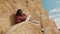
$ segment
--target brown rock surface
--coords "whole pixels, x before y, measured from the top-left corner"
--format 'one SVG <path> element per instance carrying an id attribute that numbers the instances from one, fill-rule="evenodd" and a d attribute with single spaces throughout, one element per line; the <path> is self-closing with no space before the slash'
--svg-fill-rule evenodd
<path id="1" fill-rule="evenodd" d="M 18 9 L 22 9 L 23 10 L 25 14 L 29 15 L 33 15 L 31 16 L 35 18 L 31 18 L 34 19 L 38 20 L 39 22 L 39 18 L 36 16 L 38 15 L 33 14 L 37 11 L 38 13 L 39 9 L 40 7 L 41 9 L 40 1 L 38 0 L 39 1 L 33 0 L 0 0 L 0 34 L 2 34 L 3 31 L 3 33 L 7 31 L 12 24 L 14 24 L 15 20 L 13 19 L 16 17 L 14 17 L 17 10 Z M 37 18 L 37 19 L 36 19 L 36 18 Z"/>
<path id="2" fill-rule="evenodd" d="M 42 34 L 42 33 L 39 28 L 36 28 L 38 27 L 34 24 L 32 23 L 34 22 L 24 22 L 20 23 L 11 27 L 6 34 Z"/>
<path id="3" fill-rule="evenodd" d="M 40 22 L 40 25 L 42 25 L 40 27 L 42 26 L 43 28 L 51 27 L 51 28 L 53 27 L 56 28 L 56 24 L 54 24 L 55 22 L 49 20 L 48 14 L 45 9 L 42 9 L 42 6 L 40 0 L 0 0 L 0 34 L 5 34 L 6 31 L 11 27 L 11 25 L 13 25 L 15 23 L 15 19 L 14 18 L 15 18 L 15 14 L 16 14 L 17 9 L 22 9 L 26 15 L 31 15 L 33 20 L 36 20 Z M 53 23 L 53 24 L 52 23 Z M 51 24 L 52 24 L 52 25 Z M 49 26 L 50 25 L 50 26 Z"/>
<path id="4" fill-rule="evenodd" d="M 47 34 L 56 34 L 57 27 L 54 21 L 50 19 L 49 20 L 48 12 L 47 14 L 46 10 L 42 9 L 41 14 L 40 18 L 41 17 L 40 21 L 41 20 L 41 22 L 40 22 L 42 27 L 43 29 L 44 27 L 44 33 Z"/>
<path id="5" fill-rule="evenodd" d="M 41 14 L 40 18 L 41 17 L 40 21 L 41 20 L 42 27 L 45 28 L 50 27 L 57 28 L 57 27 L 54 21 L 50 19 L 46 10 L 42 9 Z"/>
<path id="6" fill-rule="evenodd" d="M 60 34 L 60 31 L 58 31 L 58 34 Z"/>

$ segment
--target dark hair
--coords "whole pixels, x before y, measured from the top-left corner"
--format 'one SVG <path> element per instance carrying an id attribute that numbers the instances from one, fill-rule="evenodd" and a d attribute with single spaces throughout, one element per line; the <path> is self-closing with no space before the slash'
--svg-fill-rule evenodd
<path id="1" fill-rule="evenodd" d="M 16 16 L 20 16 L 21 15 L 23 11 L 20 9 L 18 9 L 16 13 Z"/>

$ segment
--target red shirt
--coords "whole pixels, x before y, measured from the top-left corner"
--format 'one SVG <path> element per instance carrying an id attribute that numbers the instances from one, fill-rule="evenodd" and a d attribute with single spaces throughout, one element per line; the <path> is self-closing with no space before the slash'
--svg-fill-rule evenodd
<path id="1" fill-rule="evenodd" d="M 16 16 L 16 23 L 19 23 L 25 21 L 27 16 L 24 14 L 20 15 L 22 16 Z"/>

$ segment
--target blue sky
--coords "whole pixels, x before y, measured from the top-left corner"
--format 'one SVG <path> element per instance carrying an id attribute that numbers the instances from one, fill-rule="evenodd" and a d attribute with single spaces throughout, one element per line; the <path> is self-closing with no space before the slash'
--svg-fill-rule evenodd
<path id="1" fill-rule="evenodd" d="M 44 7 L 47 11 L 49 15 L 49 17 L 53 19 L 54 20 L 55 20 L 57 27 L 60 28 L 60 0 L 41 0 L 42 2 L 43 9 Z"/>

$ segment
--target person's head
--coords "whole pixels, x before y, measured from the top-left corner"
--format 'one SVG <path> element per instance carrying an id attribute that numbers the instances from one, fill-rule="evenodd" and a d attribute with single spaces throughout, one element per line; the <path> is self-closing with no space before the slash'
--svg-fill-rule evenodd
<path id="1" fill-rule="evenodd" d="M 16 15 L 17 16 L 21 15 L 23 12 L 21 9 L 18 9 Z"/>

